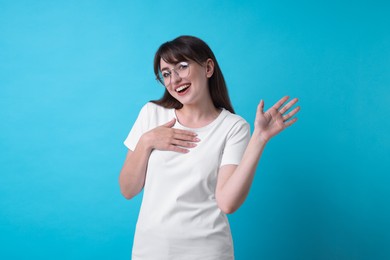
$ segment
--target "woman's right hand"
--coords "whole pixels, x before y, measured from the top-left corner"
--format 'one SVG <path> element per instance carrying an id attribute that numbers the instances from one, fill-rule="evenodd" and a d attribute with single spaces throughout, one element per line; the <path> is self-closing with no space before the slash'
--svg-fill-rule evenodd
<path id="1" fill-rule="evenodd" d="M 190 131 L 177 129 L 173 128 L 175 124 L 176 120 L 175 118 L 165 124 L 155 128 L 145 133 L 142 137 L 143 140 L 151 150 L 155 149 L 165 151 L 173 151 L 181 153 L 189 153 L 189 148 L 193 148 L 197 145 L 196 143 L 200 141 L 197 137 L 196 133 Z"/>

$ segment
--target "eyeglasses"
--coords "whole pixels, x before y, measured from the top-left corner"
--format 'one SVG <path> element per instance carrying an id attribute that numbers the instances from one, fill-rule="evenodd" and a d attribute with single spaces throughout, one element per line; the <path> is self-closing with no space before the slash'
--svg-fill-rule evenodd
<path id="1" fill-rule="evenodd" d="M 172 70 L 176 75 L 177 76 L 181 78 L 184 78 L 188 76 L 190 72 L 190 67 L 188 62 L 184 61 L 183 61 L 178 63 L 173 67 L 175 68 L 170 69 L 166 68 L 159 72 L 157 76 L 157 80 L 161 82 L 164 86 L 167 86 L 171 84 L 172 74 Z"/>

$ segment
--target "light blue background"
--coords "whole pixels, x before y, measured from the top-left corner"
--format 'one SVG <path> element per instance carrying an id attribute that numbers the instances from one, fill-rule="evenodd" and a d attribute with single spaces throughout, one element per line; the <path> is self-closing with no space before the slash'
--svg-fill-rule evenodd
<path id="1" fill-rule="evenodd" d="M 117 179 L 126 151 L 122 143 L 143 104 L 160 96 L 164 90 L 155 82 L 152 70 L 153 54 L 160 44 L 182 34 L 196 35 L 208 42 L 214 51 L 225 75 L 236 111 L 252 124 L 258 100 L 264 99 L 267 108 L 285 94 L 299 97 L 302 108 L 297 124 L 271 141 L 265 151 L 248 199 L 239 211 L 230 216 L 237 259 L 390 259 L 390 136 L 390 90 L 390 6 L 388 1 L 165 1 L 0 1 L 0 259 L 129 259 L 135 225 L 141 197 L 128 201 L 121 197 Z"/>

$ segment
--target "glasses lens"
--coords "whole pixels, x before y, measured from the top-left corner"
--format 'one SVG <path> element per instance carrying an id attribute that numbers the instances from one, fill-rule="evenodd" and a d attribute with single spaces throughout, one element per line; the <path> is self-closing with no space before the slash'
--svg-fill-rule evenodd
<path id="1" fill-rule="evenodd" d="M 190 71 L 188 62 L 179 62 L 175 67 L 169 70 L 169 69 L 164 70 L 159 72 L 157 76 L 157 78 L 163 85 L 167 86 L 171 83 L 172 75 L 175 74 L 174 76 L 182 78 L 184 78 L 188 76 Z"/>
<path id="2" fill-rule="evenodd" d="M 179 77 L 184 78 L 188 76 L 189 74 L 189 63 L 187 62 L 182 62 L 178 63 L 175 67 L 175 70 L 177 73 Z"/>
<path id="3" fill-rule="evenodd" d="M 162 71 L 158 72 L 157 76 L 156 77 L 156 78 L 160 83 L 164 85 L 165 84 L 163 76 L 161 72 Z"/>

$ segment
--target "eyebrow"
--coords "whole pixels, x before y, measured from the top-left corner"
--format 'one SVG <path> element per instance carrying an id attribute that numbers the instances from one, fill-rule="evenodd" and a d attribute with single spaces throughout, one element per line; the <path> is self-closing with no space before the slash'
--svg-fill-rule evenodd
<path id="1" fill-rule="evenodd" d="M 174 65 L 174 67 L 179 64 L 179 63 L 184 62 L 188 63 L 188 61 L 183 60 L 181 61 L 177 61 Z M 171 70 L 167 67 L 162 67 L 164 68 L 160 68 L 160 71 L 167 70 Z"/>
<path id="2" fill-rule="evenodd" d="M 161 71 L 166 70 L 172 70 L 168 67 L 167 67 L 160 68 Z M 172 65 L 175 65 L 172 67 L 174 67 L 181 62 L 178 62 Z"/>
<path id="3" fill-rule="evenodd" d="M 168 67 L 164 67 L 159 69 L 161 70 L 159 71 L 168 70 L 170 69 Z"/>

